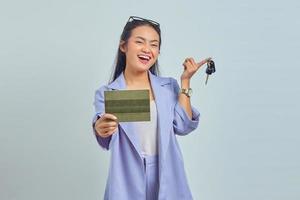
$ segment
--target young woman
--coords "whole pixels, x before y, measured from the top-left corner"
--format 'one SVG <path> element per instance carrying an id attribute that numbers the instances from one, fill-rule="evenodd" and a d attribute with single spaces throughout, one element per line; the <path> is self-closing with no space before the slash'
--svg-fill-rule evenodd
<path id="1" fill-rule="evenodd" d="M 94 104 L 96 112 L 93 121 L 93 127 L 98 143 L 104 148 L 111 151 L 111 161 L 104 198 L 106 200 L 190 200 L 192 197 L 185 174 L 182 155 L 175 135 L 186 135 L 195 129 L 199 122 L 199 113 L 195 108 L 191 106 L 190 98 L 190 82 L 191 78 L 201 66 L 207 62 L 210 58 L 205 59 L 198 63 L 195 62 L 193 58 L 186 58 L 183 64 L 183 72 L 180 78 L 181 82 L 181 88 L 175 79 L 162 77 L 158 76 L 158 57 L 160 52 L 161 40 L 161 35 L 159 23 L 147 19 L 131 16 L 126 24 L 120 39 L 116 65 L 112 80 L 109 84 L 101 87 L 96 91 Z M 148 89 L 150 96 L 150 106 L 151 120 L 148 122 L 119 122 L 116 116 L 105 112 L 104 105 L 104 91 L 117 90 L 136 90 L 139 89 Z"/>

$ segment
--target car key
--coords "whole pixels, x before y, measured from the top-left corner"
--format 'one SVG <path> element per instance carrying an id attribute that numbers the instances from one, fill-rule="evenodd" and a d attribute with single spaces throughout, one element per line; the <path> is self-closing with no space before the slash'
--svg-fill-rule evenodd
<path id="1" fill-rule="evenodd" d="M 205 85 L 207 84 L 209 75 L 210 75 L 216 71 L 215 69 L 215 65 L 213 60 L 209 60 L 207 63 L 206 74 L 207 74 L 206 78 Z"/>

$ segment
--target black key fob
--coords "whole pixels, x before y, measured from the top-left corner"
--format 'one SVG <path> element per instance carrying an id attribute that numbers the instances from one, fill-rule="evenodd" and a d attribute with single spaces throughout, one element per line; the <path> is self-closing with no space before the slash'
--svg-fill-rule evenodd
<path id="1" fill-rule="evenodd" d="M 210 75 L 216 71 L 215 66 L 215 64 L 213 60 L 209 60 L 207 63 L 206 73 L 209 75 Z"/>

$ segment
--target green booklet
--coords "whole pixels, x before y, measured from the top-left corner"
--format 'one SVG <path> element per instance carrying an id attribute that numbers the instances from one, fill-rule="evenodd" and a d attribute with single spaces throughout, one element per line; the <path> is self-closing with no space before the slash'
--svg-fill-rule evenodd
<path id="1" fill-rule="evenodd" d="M 115 115 L 118 119 L 119 122 L 143 121 L 150 121 L 150 107 L 149 90 L 116 90 L 112 91 L 104 91 L 105 101 L 105 113 L 109 113 Z"/>

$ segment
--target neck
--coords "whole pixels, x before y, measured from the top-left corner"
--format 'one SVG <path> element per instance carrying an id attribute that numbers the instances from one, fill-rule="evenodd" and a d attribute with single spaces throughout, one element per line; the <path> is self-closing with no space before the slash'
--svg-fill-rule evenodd
<path id="1" fill-rule="evenodd" d="M 129 67 L 126 67 L 124 71 L 124 76 L 126 83 L 126 84 L 128 87 L 132 86 L 136 86 L 143 87 L 148 85 L 149 83 L 148 71 L 139 72 L 135 71 L 132 71 L 127 68 Z"/>

